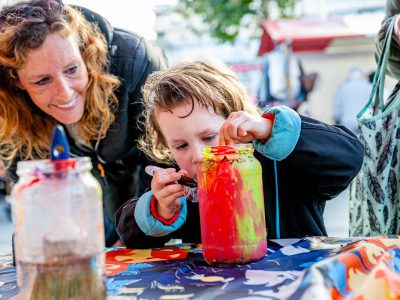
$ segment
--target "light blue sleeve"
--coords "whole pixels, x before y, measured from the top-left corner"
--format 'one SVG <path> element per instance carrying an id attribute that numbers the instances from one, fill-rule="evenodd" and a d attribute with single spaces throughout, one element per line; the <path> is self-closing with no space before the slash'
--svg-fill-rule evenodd
<path id="1" fill-rule="evenodd" d="M 294 149 L 300 136 L 301 128 L 301 118 L 295 111 L 285 106 L 277 106 L 267 109 L 264 113 L 275 114 L 274 122 L 270 138 L 264 143 L 259 140 L 253 141 L 254 146 L 256 150 L 266 157 L 273 160 L 282 160 L 289 156 Z"/>
<path id="2" fill-rule="evenodd" d="M 166 235 L 177 230 L 183 225 L 186 220 L 187 212 L 186 198 L 182 197 L 180 198 L 181 208 L 178 217 L 176 221 L 170 225 L 165 225 L 161 222 L 153 217 L 151 213 L 150 206 L 151 200 L 153 197 L 152 191 L 149 191 L 141 196 L 138 201 L 135 208 L 134 212 L 134 216 L 137 223 L 140 229 L 147 235 L 157 237 Z"/>

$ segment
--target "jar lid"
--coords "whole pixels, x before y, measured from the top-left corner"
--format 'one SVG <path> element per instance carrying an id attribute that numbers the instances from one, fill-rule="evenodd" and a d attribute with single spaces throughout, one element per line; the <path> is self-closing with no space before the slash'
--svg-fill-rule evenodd
<path id="1" fill-rule="evenodd" d="M 73 158 L 58 160 L 52 160 L 48 159 L 42 160 L 35 160 L 21 161 L 17 163 L 17 174 L 20 176 L 26 174 L 47 174 L 49 175 L 57 173 L 61 173 L 66 171 L 81 172 L 91 170 L 92 166 L 91 161 L 89 157 L 76 157 L 78 158 Z"/>

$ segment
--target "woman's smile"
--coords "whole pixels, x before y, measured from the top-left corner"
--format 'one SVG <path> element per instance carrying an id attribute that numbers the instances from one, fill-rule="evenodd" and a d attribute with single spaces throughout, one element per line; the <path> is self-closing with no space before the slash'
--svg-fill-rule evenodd
<path id="1" fill-rule="evenodd" d="M 77 97 L 76 97 L 69 102 L 65 104 L 62 104 L 54 105 L 58 108 L 66 110 L 70 110 L 74 108 L 76 106 L 77 102 Z"/>

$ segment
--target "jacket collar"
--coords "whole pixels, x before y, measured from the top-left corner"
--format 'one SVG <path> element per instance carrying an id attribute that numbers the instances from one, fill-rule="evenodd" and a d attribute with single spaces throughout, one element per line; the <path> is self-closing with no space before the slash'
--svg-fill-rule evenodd
<path id="1" fill-rule="evenodd" d="M 75 5 L 70 5 L 74 8 L 80 11 L 88 22 L 97 24 L 100 30 L 104 35 L 109 49 L 112 47 L 113 33 L 113 28 L 109 21 L 100 15 L 87 8 L 81 6 Z"/>

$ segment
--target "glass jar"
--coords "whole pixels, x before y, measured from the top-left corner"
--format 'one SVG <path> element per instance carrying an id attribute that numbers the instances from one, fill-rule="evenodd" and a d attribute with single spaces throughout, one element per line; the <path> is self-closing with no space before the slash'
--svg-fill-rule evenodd
<path id="1" fill-rule="evenodd" d="M 266 231 L 261 163 L 253 156 L 254 149 L 252 144 L 241 144 L 233 146 L 216 146 L 203 148 L 202 163 L 198 170 L 198 192 L 200 212 L 202 245 L 203 256 L 210 265 L 224 265 L 246 263 L 258 260 L 266 255 Z"/>
<path id="2" fill-rule="evenodd" d="M 26 161 L 17 163 L 17 172 L 19 179 L 11 193 L 14 230 L 14 243 L 20 299 L 105 299 L 104 250 L 104 237 L 101 188 L 99 184 L 90 172 L 92 166 L 89 158 L 84 157 L 75 159 Z"/>

